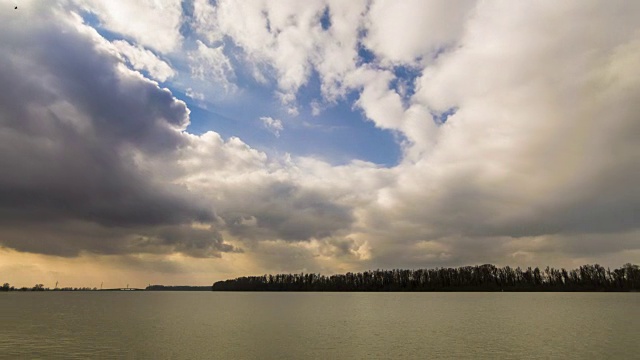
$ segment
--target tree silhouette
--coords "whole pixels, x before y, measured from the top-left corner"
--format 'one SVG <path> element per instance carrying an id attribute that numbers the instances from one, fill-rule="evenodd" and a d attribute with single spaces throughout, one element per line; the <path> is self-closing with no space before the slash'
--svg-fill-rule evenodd
<path id="1" fill-rule="evenodd" d="M 558 269 L 547 267 L 543 270 L 537 267 L 524 270 L 519 267 L 514 269 L 508 266 L 500 268 L 490 264 L 467 266 L 456 268 L 444 268 L 409 270 L 405 269 L 377 270 L 354 273 L 339 274 L 328 276 L 317 274 L 283 274 L 241 277 L 235 279 L 216 282 L 211 289 L 215 291 L 635 291 L 640 290 L 640 269 L 638 265 L 626 264 L 620 269 L 609 270 L 599 265 L 585 265 L 573 270 Z"/>

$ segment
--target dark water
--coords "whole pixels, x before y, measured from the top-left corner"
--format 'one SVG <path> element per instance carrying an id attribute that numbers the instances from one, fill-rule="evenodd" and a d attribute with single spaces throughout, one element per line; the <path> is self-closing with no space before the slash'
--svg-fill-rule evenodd
<path id="1" fill-rule="evenodd" d="M 83 358 L 204 359 L 351 359 L 500 358 L 623 359 L 640 358 L 640 293 L 282 293 L 142 292 L 45 292 L 41 293 L 0 293 L 0 358 Z"/>

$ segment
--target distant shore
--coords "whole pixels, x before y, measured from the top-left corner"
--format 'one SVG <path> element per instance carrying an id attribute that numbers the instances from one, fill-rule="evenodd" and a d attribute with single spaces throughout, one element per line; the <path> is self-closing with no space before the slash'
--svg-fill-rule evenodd
<path id="1" fill-rule="evenodd" d="M 598 265 L 585 265 L 573 270 L 557 269 L 547 267 L 543 269 L 530 267 L 526 269 L 496 266 L 489 264 L 454 268 L 377 270 L 326 276 L 318 274 L 283 274 L 243 277 L 213 283 L 212 291 L 302 291 L 363 292 L 537 292 L 632 292 L 640 290 L 640 266 L 627 263 L 620 268 L 611 270 Z"/>
<path id="2" fill-rule="evenodd" d="M 39 283 L 30 288 L 24 287 L 16 288 L 7 283 L 0 287 L 0 292 L 31 291 L 215 291 L 310 292 L 636 292 L 640 291 L 640 266 L 628 263 L 614 270 L 597 265 L 586 265 L 570 270 L 550 268 L 525 268 L 497 267 L 490 264 L 454 268 L 373 270 L 363 272 L 332 275 L 328 276 L 310 273 L 265 275 L 244 277 L 216 282 L 211 286 L 169 285 L 150 285 L 145 288 L 116 288 L 102 289 L 86 287 L 66 287 L 50 289 Z"/>

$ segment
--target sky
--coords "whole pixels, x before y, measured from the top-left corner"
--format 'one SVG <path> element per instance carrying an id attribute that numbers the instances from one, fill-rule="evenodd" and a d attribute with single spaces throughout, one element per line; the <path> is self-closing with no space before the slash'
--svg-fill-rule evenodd
<path id="1" fill-rule="evenodd" d="M 372 269 L 448 267 L 492 263 L 497 265 L 574 267 L 591 262 L 613 267 L 640 262 L 640 35 L 640 2 L 579 0 L 558 1 L 384 0 L 246 0 L 0 0 L 0 281 L 20 285 L 112 287 L 181 284 L 205 285 L 231 277 L 286 272 L 339 273 Z"/>

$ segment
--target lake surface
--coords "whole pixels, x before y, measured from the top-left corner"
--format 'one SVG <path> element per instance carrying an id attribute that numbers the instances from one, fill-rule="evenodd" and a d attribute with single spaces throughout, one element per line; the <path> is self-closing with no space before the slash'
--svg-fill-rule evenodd
<path id="1" fill-rule="evenodd" d="M 266 293 L 206 292 L 35 292 L 31 293 L 0 293 L 0 358 L 59 358 L 228 359 L 405 359 L 448 358 L 491 359 L 504 358 L 619 359 L 640 358 L 640 293 Z"/>

